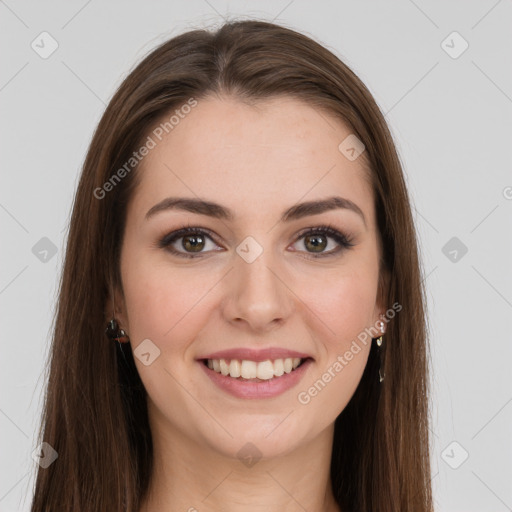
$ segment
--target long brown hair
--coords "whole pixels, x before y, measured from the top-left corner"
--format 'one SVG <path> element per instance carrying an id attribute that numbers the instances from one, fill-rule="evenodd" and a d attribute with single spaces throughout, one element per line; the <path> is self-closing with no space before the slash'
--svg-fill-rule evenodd
<path id="1" fill-rule="evenodd" d="M 426 304 L 416 235 L 402 167 L 385 119 L 365 85 L 340 59 L 314 40 L 288 28 L 260 20 L 229 21 L 215 31 L 192 30 L 159 45 L 132 70 L 111 99 L 91 141 L 75 196 L 55 318 L 53 341 L 48 364 L 48 378 L 39 441 L 48 443 L 58 452 L 58 459 L 47 468 L 38 468 L 31 511 L 136 512 L 149 487 L 152 465 L 152 442 L 146 406 L 146 393 L 136 369 L 130 347 L 121 350 L 105 337 L 105 308 L 112 289 L 122 290 L 119 263 L 127 206 L 137 184 L 137 164 L 131 170 L 125 166 L 158 119 L 189 102 L 218 94 L 229 95 L 247 103 L 283 95 L 296 98 L 343 121 L 365 145 L 365 157 L 369 167 L 382 250 L 380 292 L 386 306 L 397 303 L 403 308 L 388 325 L 381 356 L 376 355 L 374 343 L 358 389 L 335 422 L 331 475 L 334 496 L 343 511 L 432 512 L 432 494 L 430 481 L 428 363 Z M 124 164 L 127 171 L 120 180 L 112 181 L 113 176 Z M 386 378 L 381 384 L 376 376 L 381 360 Z M 383 280 L 384 270 L 390 278 Z"/>

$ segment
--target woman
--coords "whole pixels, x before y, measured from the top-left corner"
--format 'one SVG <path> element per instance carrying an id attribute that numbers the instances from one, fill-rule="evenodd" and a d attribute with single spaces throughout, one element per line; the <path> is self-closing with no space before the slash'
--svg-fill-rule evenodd
<path id="1" fill-rule="evenodd" d="M 214 33 L 197 29 L 174 38 L 152 51 L 126 78 L 107 107 L 91 142 L 75 198 L 58 305 L 41 437 L 57 458 L 50 464 L 39 464 L 32 512 L 53 510 L 153 512 L 163 510 L 274 510 L 421 512 L 432 511 L 428 427 L 428 364 L 425 305 L 416 237 L 401 166 L 386 123 L 369 91 L 346 65 L 315 41 L 284 27 L 260 21 L 228 22 Z"/>

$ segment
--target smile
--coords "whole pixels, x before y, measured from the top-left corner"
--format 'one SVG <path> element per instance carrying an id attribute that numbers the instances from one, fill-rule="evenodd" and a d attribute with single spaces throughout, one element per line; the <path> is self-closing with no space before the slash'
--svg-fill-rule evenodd
<path id="1" fill-rule="evenodd" d="M 211 380 L 222 390 L 238 398 L 253 399 L 275 397 L 297 385 L 313 362 L 313 358 L 287 358 L 256 362 L 248 360 L 209 359 L 200 361 L 201 366 Z"/>
<path id="2" fill-rule="evenodd" d="M 275 377 L 279 377 L 294 370 L 304 361 L 300 358 L 286 358 L 284 359 L 267 360 L 259 362 L 249 360 L 227 359 L 208 359 L 206 363 L 208 367 L 218 373 L 235 378 L 269 380 Z"/>

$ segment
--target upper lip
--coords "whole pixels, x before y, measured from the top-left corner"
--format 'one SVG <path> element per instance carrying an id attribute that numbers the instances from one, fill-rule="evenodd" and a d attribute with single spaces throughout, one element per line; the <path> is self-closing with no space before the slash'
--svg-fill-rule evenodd
<path id="1" fill-rule="evenodd" d="M 254 349 L 244 348 L 230 349 L 219 351 L 203 356 L 197 358 L 198 360 L 217 359 L 215 360 L 225 359 L 248 360 L 258 362 L 269 360 L 292 358 L 299 358 L 303 359 L 312 358 L 310 355 L 303 353 L 283 348 L 275 347 L 274 348 L 262 349 Z"/>

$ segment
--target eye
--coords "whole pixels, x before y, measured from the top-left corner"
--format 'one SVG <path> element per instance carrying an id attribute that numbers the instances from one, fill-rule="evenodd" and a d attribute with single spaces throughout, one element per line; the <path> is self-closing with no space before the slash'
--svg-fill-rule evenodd
<path id="1" fill-rule="evenodd" d="M 351 238 L 329 225 L 323 225 L 306 231 L 299 235 L 299 241 L 302 240 L 305 247 L 310 249 L 313 251 L 308 253 L 308 258 L 316 258 L 333 256 L 344 250 L 354 246 Z M 328 239 L 332 239 L 335 241 L 334 248 L 326 252 L 322 252 L 329 246 Z"/>
<path id="2" fill-rule="evenodd" d="M 164 236 L 158 243 L 158 247 L 163 248 L 180 257 L 191 258 L 196 258 L 210 251 L 216 251 L 215 247 L 218 247 L 209 231 L 202 228 L 186 226 Z M 301 232 L 297 241 L 304 240 L 304 246 L 309 249 L 307 258 L 316 258 L 333 256 L 344 250 L 354 246 L 351 238 L 329 225 L 323 225 Z M 329 246 L 328 239 L 334 240 L 334 248 L 326 252 L 323 251 Z M 208 241 L 212 243 L 212 247 L 208 248 Z"/>
<path id="3" fill-rule="evenodd" d="M 177 256 L 189 258 L 194 258 L 205 252 L 208 252 L 208 240 L 212 242 L 215 247 L 216 245 L 208 231 L 204 230 L 204 229 L 187 226 L 166 235 L 158 243 L 159 248 L 165 248 Z M 203 251 L 206 247 L 207 251 Z"/>

